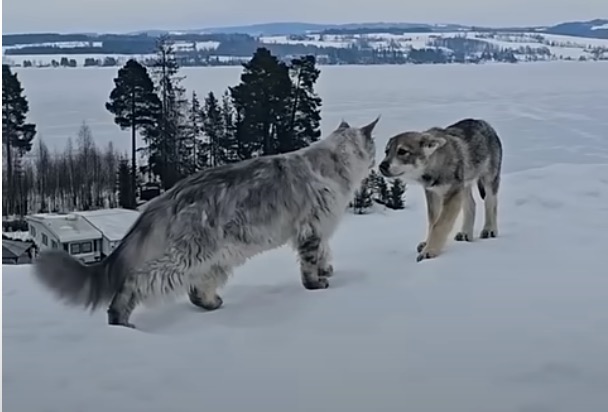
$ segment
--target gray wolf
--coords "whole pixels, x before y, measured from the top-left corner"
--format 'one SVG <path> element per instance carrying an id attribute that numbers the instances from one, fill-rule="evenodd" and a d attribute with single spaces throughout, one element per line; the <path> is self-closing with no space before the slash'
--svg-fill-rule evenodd
<path id="1" fill-rule="evenodd" d="M 384 158 L 378 167 L 384 177 L 399 177 L 404 180 L 422 185 L 426 197 L 428 228 L 426 240 L 417 245 L 417 261 L 436 257 L 444 247 L 450 232 L 461 209 L 463 213 L 462 229 L 455 236 L 455 241 L 472 241 L 476 207 L 471 187 L 476 183 L 481 197 L 485 203 L 485 223 L 480 237 L 485 239 L 498 236 L 497 217 L 497 196 L 500 184 L 502 160 L 502 143 L 495 129 L 487 121 L 467 118 L 452 124 L 445 128 L 434 127 L 423 132 L 409 131 L 398 134 L 390 138 L 386 146 Z"/>
<path id="2" fill-rule="evenodd" d="M 206 310 L 216 310 L 224 303 L 217 290 L 225 284 L 233 269 L 257 254 L 291 243 L 300 259 L 301 283 L 308 290 L 326 289 L 333 271 L 328 241 L 336 229 L 356 190 L 375 164 L 375 145 L 372 132 L 380 117 L 359 129 L 343 121 L 329 136 L 297 151 L 276 155 L 264 156 L 201 171 L 182 180 L 169 190 L 150 202 L 118 246 L 105 260 L 86 267 L 64 251 L 43 251 L 33 265 L 36 278 L 65 303 L 93 309 L 112 300 L 107 311 L 108 324 L 135 328 L 128 320 L 135 307 L 148 298 L 187 292 L 191 303 Z"/>

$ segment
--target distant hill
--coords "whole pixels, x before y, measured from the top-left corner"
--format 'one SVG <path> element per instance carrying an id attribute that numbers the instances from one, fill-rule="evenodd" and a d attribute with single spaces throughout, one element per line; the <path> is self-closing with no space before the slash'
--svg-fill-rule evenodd
<path id="1" fill-rule="evenodd" d="M 2 36 L 3 45 L 5 49 L 3 54 L 84 54 L 88 53 L 109 54 L 146 54 L 154 52 L 156 37 L 162 34 L 170 34 L 175 40 L 207 42 L 220 42 L 227 46 L 236 43 L 249 43 L 250 49 L 258 36 L 302 36 L 311 33 L 344 35 L 382 33 L 400 34 L 414 32 L 427 33 L 458 32 L 473 31 L 495 33 L 526 33 L 535 32 L 541 34 L 566 35 L 587 38 L 608 39 L 608 19 L 596 19 L 588 21 L 580 21 L 566 22 L 546 27 L 537 26 L 527 27 L 478 27 L 453 24 L 433 24 L 402 22 L 395 23 L 385 22 L 366 22 L 339 24 L 320 24 L 301 22 L 279 22 L 239 26 L 219 27 L 177 31 L 149 30 L 124 34 L 102 34 L 80 33 L 61 34 L 55 33 L 38 33 L 6 34 Z"/>
<path id="2" fill-rule="evenodd" d="M 202 33 L 233 33 L 246 34 L 254 36 L 262 35 L 273 36 L 271 35 L 304 34 L 311 31 L 318 31 L 337 26 L 337 25 L 318 24 L 302 22 L 277 22 L 275 23 L 268 23 L 239 26 L 217 27 L 206 28 L 198 31 Z"/>
<path id="3" fill-rule="evenodd" d="M 568 22 L 562 23 L 546 28 L 541 32 L 552 34 L 575 36 L 580 37 L 595 38 L 608 39 L 608 19 L 595 19 L 595 20 L 576 22 Z"/>
<path id="4" fill-rule="evenodd" d="M 588 21 L 576 21 L 560 23 L 552 26 L 488 27 L 468 26 L 456 24 L 434 24 L 403 22 L 367 22 L 336 24 L 322 24 L 302 22 L 276 22 L 237 26 L 224 26 L 196 29 L 168 31 L 160 30 L 148 30 L 131 33 L 132 34 L 146 34 L 150 36 L 157 36 L 168 33 L 197 34 L 215 34 L 236 33 L 254 36 L 301 35 L 312 32 L 348 32 L 352 33 L 360 31 L 362 33 L 385 29 L 411 31 L 419 28 L 422 32 L 439 32 L 468 30 L 503 31 L 523 32 L 534 31 L 571 36 L 604 39 L 608 38 L 608 19 L 595 19 Z"/>
<path id="5" fill-rule="evenodd" d="M 228 26 L 214 27 L 199 29 L 167 31 L 157 30 L 150 30 L 135 32 L 131 34 L 146 34 L 152 36 L 175 32 L 179 33 L 214 34 L 236 33 L 254 36 L 300 35 L 312 32 L 320 32 L 332 30 L 346 30 L 350 31 L 363 30 L 368 31 L 386 29 L 397 29 L 412 30 L 417 28 L 421 28 L 425 31 L 450 31 L 467 29 L 467 26 L 452 24 L 434 24 L 399 22 L 395 23 L 385 22 L 370 22 L 335 24 L 321 24 L 301 22 L 277 22 L 273 23 L 256 24 L 239 26 Z"/>

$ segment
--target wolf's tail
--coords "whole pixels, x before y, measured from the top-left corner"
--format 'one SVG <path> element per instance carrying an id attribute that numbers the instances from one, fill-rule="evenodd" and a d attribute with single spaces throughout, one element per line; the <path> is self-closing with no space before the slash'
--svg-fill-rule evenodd
<path id="1" fill-rule="evenodd" d="M 92 310 L 97 309 L 100 305 L 108 302 L 124 281 L 124 276 L 120 270 L 112 270 L 111 265 L 112 256 L 102 262 L 86 265 L 82 263 L 64 251 L 54 250 L 50 250 L 41 252 L 34 262 L 34 276 L 59 299 L 71 305 L 83 306 Z"/>

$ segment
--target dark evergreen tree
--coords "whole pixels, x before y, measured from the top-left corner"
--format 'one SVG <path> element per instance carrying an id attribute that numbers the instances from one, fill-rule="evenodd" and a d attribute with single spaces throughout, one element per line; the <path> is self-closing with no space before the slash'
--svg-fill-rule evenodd
<path id="1" fill-rule="evenodd" d="M 390 187 L 389 202 L 385 205 L 393 209 L 404 209 L 405 205 L 404 202 L 404 198 L 406 187 L 404 183 L 399 179 L 394 179 Z"/>
<path id="2" fill-rule="evenodd" d="M 238 131 L 242 122 L 241 118 L 237 114 L 235 109 L 232 103 L 232 99 L 229 91 L 226 91 L 222 97 L 221 113 L 222 117 L 222 124 L 224 128 L 223 133 L 218 142 L 218 154 L 219 164 L 232 163 L 242 160 L 239 155 L 243 151 L 240 149 L 241 143 L 238 139 Z"/>
<path id="3" fill-rule="evenodd" d="M 354 198 L 352 203 L 354 212 L 356 214 L 363 214 L 367 213 L 372 206 L 373 203 L 372 198 L 372 193 L 369 188 L 367 179 L 362 182 L 360 187 L 355 193 Z"/>
<path id="4" fill-rule="evenodd" d="M 173 43 L 168 36 L 162 36 L 158 38 L 156 58 L 151 63 L 153 76 L 156 82 L 157 93 L 161 101 L 161 108 L 158 129 L 152 130 L 147 134 L 146 139 L 148 143 L 149 163 L 155 174 L 159 175 L 164 188 L 169 190 L 184 174 L 180 166 L 184 151 L 182 146 L 184 133 L 187 128 L 186 123 L 187 101 L 185 97 L 185 90 L 180 84 L 184 77 L 178 76 L 179 66 L 175 54 Z"/>
<path id="5" fill-rule="evenodd" d="M 291 60 L 290 73 L 293 84 L 290 121 L 291 133 L 280 140 L 280 152 L 285 152 L 299 149 L 307 146 L 311 143 L 319 139 L 321 135 L 320 126 L 320 122 L 321 118 L 320 114 L 321 98 L 317 96 L 314 86 L 320 74 L 320 70 L 316 69 L 316 61 L 315 57 L 310 55 Z"/>
<path id="6" fill-rule="evenodd" d="M 235 110 L 237 125 L 236 131 L 238 142 L 239 158 L 244 159 L 249 158 L 256 154 L 263 155 L 277 154 L 281 148 L 280 139 L 290 139 L 291 128 L 289 123 L 290 117 L 291 99 L 293 86 L 289 74 L 289 68 L 285 63 L 280 61 L 265 48 L 258 48 L 249 62 L 243 64 L 244 69 L 241 75 L 241 83 L 229 89 L 231 93 Z"/>
<path id="7" fill-rule="evenodd" d="M 206 140 L 204 145 L 208 167 L 215 167 L 223 163 L 220 154 L 220 144 L 224 138 L 226 131 L 226 127 L 224 123 L 225 119 L 223 115 L 220 103 L 211 91 L 205 99 L 203 111 L 204 122 L 203 123 L 203 129 L 205 133 Z"/>
<path id="8" fill-rule="evenodd" d="M 12 72 L 9 66 L 3 64 L 2 69 L 2 137 L 6 155 L 6 164 L 7 172 L 6 187 L 3 187 L 5 202 L 3 202 L 3 209 L 4 214 L 12 214 L 16 212 L 15 207 L 16 202 L 15 193 L 15 187 L 16 180 L 13 172 L 16 165 L 20 169 L 20 162 L 23 155 L 31 150 L 32 146 L 32 142 L 36 134 L 36 126 L 32 123 L 27 123 L 26 118 L 29 111 L 29 105 L 22 86 L 17 74 Z M 24 214 L 24 209 L 18 212 Z"/>
<path id="9" fill-rule="evenodd" d="M 185 131 L 182 154 L 184 157 L 181 159 L 182 163 L 182 168 L 186 175 L 192 174 L 201 168 L 201 165 L 205 164 L 207 159 L 203 144 L 201 140 L 204 129 L 204 114 L 197 96 L 196 92 L 193 92 L 188 111 L 187 123 Z"/>
<path id="10" fill-rule="evenodd" d="M 135 198 L 133 194 L 132 186 L 132 182 L 131 171 L 129 167 L 128 159 L 122 159 L 119 161 L 118 172 L 118 176 L 119 206 L 126 209 L 135 209 L 136 205 L 134 201 Z"/>
<path id="11" fill-rule="evenodd" d="M 38 140 L 38 147 L 36 159 L 37 188 L 40 196 L 40 207 L 39 212 L 44 213 L 48 212 L 48 200 L 53 194 L 49 191 L 51 176 L 51 160 L 50 153 L 47 146 L 40 137 Z"/>
<path id="12" fill-rule="evenodd" d="M 390 194 L 387 182 L 381 175 L 378 175 L 379 178 L 377 182 L 376 191 L 376 201 L 381 204 L 386 205 L 390 202 Z"/>
<path id="13" fill-rule="evenodd" d="M 374 170 L 372 170 L 366 179 L 368 188 L 372 196 L 373 201 L 384 205 L 388 203 L 389 196 L 389 192 L 388 187 L 386 181 L 382 175 L 378 173 Z"/>
<path id="14" fill-rule="evenodd" d="M 136 135 L 138 131 L 144 131 L 157 128 L 161 106 L 160 101 L 154 90 L 154 85 L 146 68 L 134 59 L 130 59 L 118 72 L 118 76 L 114 79 L 115 87 L 110 94 L 110 101 L 106 103 L 105 108 L 115 116 L 114 121 L 122 129 L 131 128 L 131 168 L 132 188 L 136 187 L 137 166 L 136 157 Z M 132 189 L 131 193 L 135 195 L 136 191 Z M 131 201 L 135 204 L 135 198 Z"/>
<path id="15" fill-rule="evenodd" d="M 374 170 L 371 170 L 367 178 L 366 179 L 368 188 L 369 188 L 371 192 L 375 195 L 377 192 L 379 183 L 382 178 L 382 176 Z"/>

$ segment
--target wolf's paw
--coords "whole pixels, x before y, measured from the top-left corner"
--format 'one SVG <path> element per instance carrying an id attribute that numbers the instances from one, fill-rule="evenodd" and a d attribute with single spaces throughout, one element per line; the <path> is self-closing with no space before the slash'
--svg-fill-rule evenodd
<path id="1" fill-rule="evenodd" d="M 310 290 L 327 289 L 329 286 L 329 282 L 327 278 L 325 277 L 319 277 L 318 281 L 306 280 L 302 282 L 303 286 L 307 289 Z"/>
<path id="2" fill-rule="evenodd" d="M 421 253 L 426 246 L 427 242 L 425 241 L 423 241 L 418 244 L 416 249 L 418 253 Z"/>
<path id="3" fill-rule="evenodd" d="M 334 271 L 334 269 L 332 265 L 328 265 L 327 267 L 323 268 L 319 268 L 318 274 L 319 278 L 328 278 L 332 276 Z"/>
<path id="4" fill-rule="evenodd" d="M 219 308 L 223 305 L 223 299 L 219 295 L 215 295 L 214 299 L 208 301 L 201 298 L 197 294 L 193 293 L 189 293 L 189 298 L 192 304 L 205 310 L 210 311 L 215 310 Z"/>
<path id="5" fill-rule="evenodd" d="M 439 252 L 429 249 L 424 248 L 418 255 L 416 259 L 417 262 L 421 262 L 423 260 L 431 259 L 437 257 L 439 253 Z"/>
<path id="6" fill-rule="evenodd" d="M 497 230 L 487 229 L 483 229 L 480 234 L 480 238 L 484 239 L 493 238 L 497 237 Z"/>
<path id="7" fill-rule="evenodd" d="M 454 240 L 457 241 L 465 241 L 470 242 L 474 239 L 473 238 L 472 234 L 470 234 L 463 232 L 459 232 L 455 235 Z"/>

